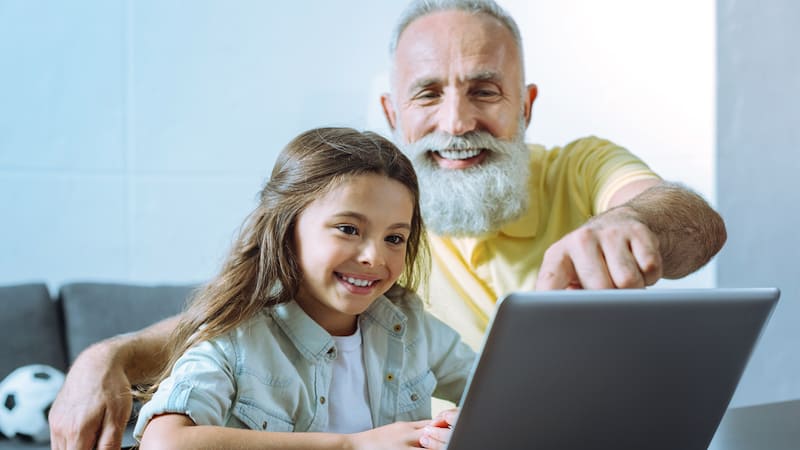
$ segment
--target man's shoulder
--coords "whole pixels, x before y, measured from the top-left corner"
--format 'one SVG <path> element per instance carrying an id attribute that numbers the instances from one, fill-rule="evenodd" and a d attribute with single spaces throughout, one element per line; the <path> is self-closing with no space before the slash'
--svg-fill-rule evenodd
<path id="1" fill-rule="evenodd" d="M 536 153 L 542 152 L 549 153 L 554 153 L 571 152 L 610 146 L 620 147 L 608 139 L 598 137 L 593 135 L 589 135 L 575 139 L 562 146 L 552 146 L 548 147 L 542 144 L 532 143 L 525 143 L 531 152 Z"/>
<path id="2" fill-rule="evenodd" d="M 628 150 L 607 139 L 594 136 L 586 136 L 574 140 L 562 146 L 553 146 L 548 148 L 540 144 L 527 144 L 531 152 L 531 162 L 534 168 L 540 165 L 544 168 L 551 167 L 570 167 L 576 165 L 599 163 L 609 159 L 619 157 L 628 158 L 632 155 Z"/>

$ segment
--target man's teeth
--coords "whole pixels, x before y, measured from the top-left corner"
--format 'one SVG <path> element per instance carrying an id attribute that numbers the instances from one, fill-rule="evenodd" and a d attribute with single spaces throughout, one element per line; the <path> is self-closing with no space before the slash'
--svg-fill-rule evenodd
<path id="1" fill-rule="evenodd" d="M 478 149 L 448 149 L 446 150 L 439 150 L 438 153 L 444 158 L 454 160 L 459 160 L 468 159 L 477 156 L 482 151 Z"/>
<path id="2" fill-rule="evenodd" d="M 350 277 L 341 277 L 347 282 L 356 286 L 362 287 L 366 287 L 374 283 L 376 281 L 371 281 L 358 279 Z"/>

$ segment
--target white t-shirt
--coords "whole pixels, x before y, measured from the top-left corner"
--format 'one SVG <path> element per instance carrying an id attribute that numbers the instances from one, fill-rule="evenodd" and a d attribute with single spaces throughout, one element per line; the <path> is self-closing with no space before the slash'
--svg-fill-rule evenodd
<path id="1" fill-rule="evenodd" d="M 337 356 L 333 363 L 331 384 L 329 394 L 329 422 L 327 431 L 338 433 L 351 433 L 364 431 L 373 428 L 365 375 L 365 369 L 362 354 L 362 335 L 359 327 L 352 336 L 333 336 L 337 352 Z"/>

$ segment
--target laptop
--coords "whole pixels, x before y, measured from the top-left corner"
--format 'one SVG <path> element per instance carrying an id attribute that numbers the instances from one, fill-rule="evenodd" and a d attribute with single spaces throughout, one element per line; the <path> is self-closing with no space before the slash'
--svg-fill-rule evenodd
<path id="1" fill-rule="evenodd" d="M 718 288 L 714 289 L 658 289 L 534 292 L 515 292 L 500 300 L 460 404 L 462 409 L 448 446 L 449 450 L 498 449 L 706 449 L 728 405 L 754 347 L 780 295 L 778 288 Z"/>

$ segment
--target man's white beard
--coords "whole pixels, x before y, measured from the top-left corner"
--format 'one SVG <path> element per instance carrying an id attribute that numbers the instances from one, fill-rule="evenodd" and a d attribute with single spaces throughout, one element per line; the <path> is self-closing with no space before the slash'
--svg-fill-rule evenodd
<path id="1" fill-rule="evenodd" d="M 524 142 L 524 122 L 520 121 L 520 129 L 514 139 L 508 141 L 495 138 L 489 132 L 477 131 L 460 136 L 454 136 L 440 132 L 431 133 L 413 143 L 399 145 L 413 163 L 419 180 L 421 211 L 426 226 L 436 234 L 461 237 L 476 236 L 498 230 L 504 225 L 520 217 L 528 207 L 528 192 L 527 185 L 530 174 L 530 153 Z M 484 161 L 477 166 L 464 169 L 441 169 L 428 152 L 446 149 L 487 149 L 489 153 Z M 395 143 L 403 142 L 397 126 L 394 133 Z"/>

